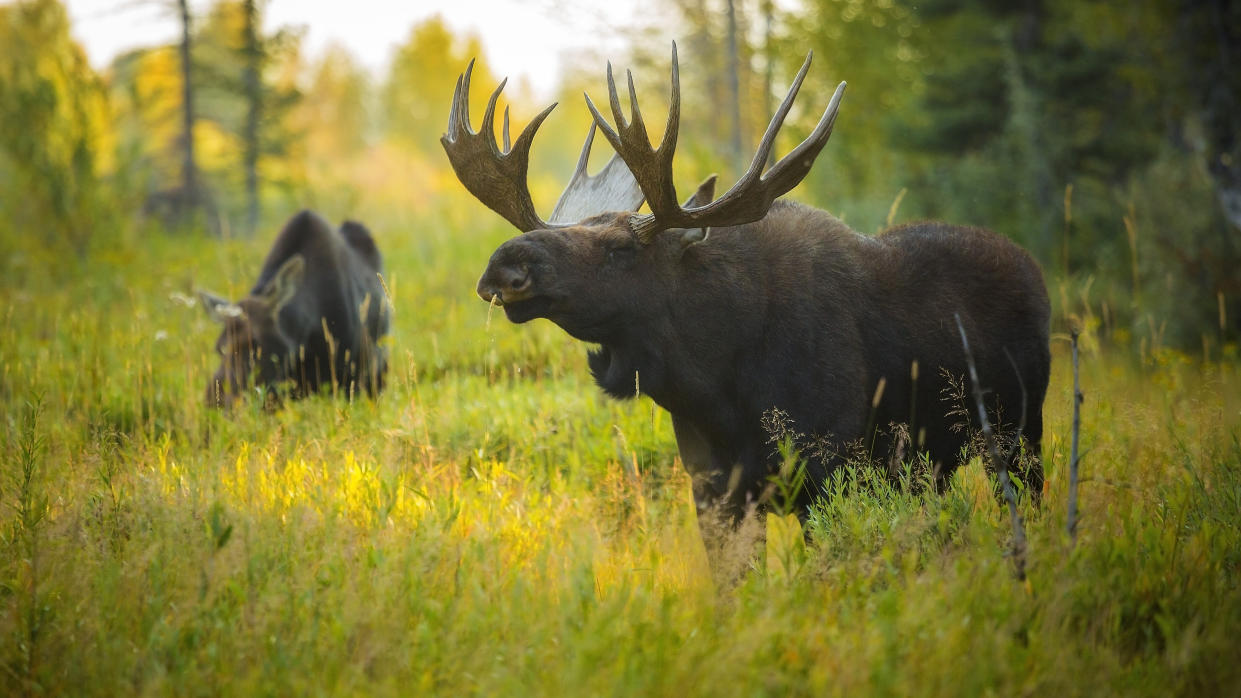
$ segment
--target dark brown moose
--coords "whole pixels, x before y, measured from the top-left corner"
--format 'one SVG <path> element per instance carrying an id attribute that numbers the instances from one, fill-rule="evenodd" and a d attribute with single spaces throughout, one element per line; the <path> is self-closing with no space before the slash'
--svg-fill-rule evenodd
<path id="1" fill-rule="evenodd" d="M 1036 494 L 1041 487 L 1042 404 L 1049 377 L 1049 301 L 1039 267 L 1025 251 L 991 231 L 941 223 L 901 225 L 874 236 L 858 234 L 829 213 L 778 198 L 802 181 L 830 135 L 845 86 L 841 82 L 814 131 L 799 146 L 763 172 L 775 139 L 811 63 L 809 55 L 767 129 L 749 169 L 729 191 L 715 199 L 713 176 L 684 204 L 678 204 L 671 171 L 679 126 L 679 68 L 673 45 L 670 111 L 661 144 L 652 149 L 629 77 L 630 120 L 623 115 L 609 63 L 607 74 L 615 130 L 586 97 L 594 120 L 573 178 L 548 222 L 537 217 L 526 185 L 527 164 L 533 135 L 552 107 L 538 115 L 510 147 L 506 111 L 502 151 L 494 132 L 495 107 L 503 82 L 491 97 L 479 133 L 470 127 L 468 96 L 471 66 L 458 81 L 444 146 L 459 179 L 474 196 L 524 232 L 496 249 L 477 285 L 478 296 L 502 306 L 512 323 L 546 317 L 579 340 L 598 345 L 588 352 L 588 365 L 601 389 L 619 399 L 643 393 L 670 412 L 681 459 L 692 478 L 701 531 L 714 562 L 730 536 L 715 535 L 772 506 L 775 477 L 783 460 L 770 426 L 776 420 L 820 445 L 804 449 L 806 485 L 786 504 L 803 513 L 851 445 L 873 446 L 872 455 L 900 451 L 900 432 L 933 463 L 940 481 L 956 465 L 969 435 L 958 427 L 962 404 L 944 399 L 968 369 L 955 317 L 967 333 L 990 406 L 1013 433 L 1023 417 L 1028 457 L 1024 483 Z M 618 153 L 598 175 L 586 175 L 587 158 L 596 125 Z M 651 213 L 635 213 L 645 198 Z"/>
<path id="2" fill-rule="evenodd" d="M 252 387 L 261 389 L 269 406 L 276 404 L 282 387 L 291 386 L 288 396 L 297 398 L 318 392 L 323 387 L 336 386 L 351 398 L 361 388 L 373 396 L 383 387 L 387 356 L 379 341 L 388 331 L 391 311 L 380 277 L 381 257 L 369 231 L 359 223 L 347 221 L 336 231 L 322 218 L 309 210 L 293 215 L 278 236 L 249 295 L 234 303 L 200 290 L 203 308 L 224 327 L 215 345 L 222 362 L 207 386 L 206 402 L 213 407 L 228 407 Z"/>

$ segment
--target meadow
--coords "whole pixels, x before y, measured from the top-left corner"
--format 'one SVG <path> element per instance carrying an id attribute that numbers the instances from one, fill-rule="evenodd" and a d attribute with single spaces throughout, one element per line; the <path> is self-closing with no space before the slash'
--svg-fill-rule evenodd
<path id="1" fill-rule="evenodd" d="M 1052 382 L 1046 404 L 1046 492 L 1040 508 L 1022 500 L 1029 541 L 1028 578 L 1018 582 L 1007 552 L 1013 532 L 989 474 L 978 459 L 959 469 L 943 495 L 872 480 L 864 470 L 843 471 L 810 518 L 808 543 L 792 519 L 772 518 L 766 553 L 733 589 L 717 589 L 711 580 L 667 414 L 647 400 L 609 401 L 592 385 L 581 346 L 546 321 L 515 327 L 473 295 L 474 283 L 493 247 L 511 234 L 496 217 L 458 214 L 469 206 L 370 222 L 385 255 L 395 312 L 389 390 L 377 400 L 308 399 L 268 414 L 252 404 L 225 415 L 202 406 L 216 329 L 192 298 L 198 286 L 237 297 L 250 287 L 275 230 L 241 241 L 130 228 L 82 258 L 54 253 L 34 241 L 4 239 L 0 289 L 0 690 L 7 695 L 908 695 L 1241 695 L 1236 633 L 1241 623 L 1241 383 L 1235 351 L 1191 356 L 1098 324 L 1102 303 L 1085 279 L 1049 279 L 1057 309 Z M 1084 326 L 1081 521 L 1075 545 L 1065 532 L 1073 373 L 1063 335 L 1070 315 Z"/>

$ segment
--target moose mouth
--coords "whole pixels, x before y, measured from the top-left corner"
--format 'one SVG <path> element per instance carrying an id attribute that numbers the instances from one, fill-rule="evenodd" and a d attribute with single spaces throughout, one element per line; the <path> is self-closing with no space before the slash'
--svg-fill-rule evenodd
<path id="1" fill-rule="evenodd" d="M 494 302 L 503 307 L 505 314 L 509 321 L 518 324 L 524 323 L 534 319 L 547 316 L 551 300 L 545 296 L 531 296 L 518 300 L 504 302 L 498 299 Z"/>

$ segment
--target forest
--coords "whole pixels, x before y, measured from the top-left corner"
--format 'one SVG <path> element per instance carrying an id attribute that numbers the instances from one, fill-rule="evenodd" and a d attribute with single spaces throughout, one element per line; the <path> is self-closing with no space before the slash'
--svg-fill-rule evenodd
<path id="1" fill-rule="evenodd" d="M 813 65 L 775 146 L 777 158 L 804 139 L 840 80 L 849 82 L 832 138 L 791 198 L 826 210 L 866 235 L 913 221 L 938 220 L 993 229 L 1030 251 L 1041 266 L 1051 298 L 1052 378 L 1045 405 L 1044 493 L 1018 502 L 1026 537 L 1021 574 L 1014 574 L 1014 530 L 985 454 L 974 453 L 942 490 L 877 477 L 865 462 L 841 468 L 807 518 L 771 516 L 765 553 L 729 588 L 710 575 L 669 416 L 648 398 L 614 401 L 595 388 L 582 345 L 547 321 L 513 326 L 474 293 L 491 251 L 517 232 L 463 189 L 441 147 L 458 77 L 472 59 L 474 124 L 495 84 L 521 67 L 493 63 L 483 39 L 436 15 L 412 25 L 382 72 L 369 69 L 342 44 L 310 52 L 304 26 L 268 26 L 263 0 L 157 1 L 180 39 L 133 49 L 93 67 L 59 0 L 0 3 L 0 692 L 11 695 L 487 694 L 540 695 L 1235 695 L 1241 688 L 1234 641 L 1241 613 L 1241 3 L 1230 0 L 1027 0 L 643 0 L 618 55 L 582 50 L 548 96 L 517 79 L 502 93 L 516 132 L 553 101 L 559 103 L 534 141 L 528 180 L 537 209 L 548 212 L 571 175 L 591 119 L 581 94 L 606 102 L 606 67 L 632 69 L 649 123 L 665 117 L 671 43 L 679 50 L 682 99 L 675 177 L 683 192 L 714 172 L 725 189 L 745 170 L 772 113 L 810 51 Z M 218 328 L 198 304 L 199 290 L 244 296 L 282 224 L 301 209 L 366 223 L 382 252 L 392 316 L 388 388 L 374 400 L 325 395 L 266 410 L 256 400 L 224 412 L 203 404 Z M 1079 434 L 1081 480 L 1079 525 L 1065 521 Z M 592 170 L 612 155 L 597 138 Z"/>

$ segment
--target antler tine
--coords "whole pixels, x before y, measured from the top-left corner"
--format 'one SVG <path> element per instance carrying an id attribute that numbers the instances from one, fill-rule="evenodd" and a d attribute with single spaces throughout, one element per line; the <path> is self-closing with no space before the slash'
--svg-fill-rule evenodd
<path id="1" fill-rule="evenodd" d="M 469 122 L 469 89 L 472 72 L 475 60 L 471 59 L 465 72 L 458 77 L 452 107 L 450 119 L 450 128 L 454 137 L 464 131 L 462 135 L 467 135 L 472 132 Z"/>
<path id="2" fill-rule="evenodd" d="M 626 130 L 630 131 L 632 135 L 631 140 L 636 140 L 645 143 L 649 143 L 649 137 L 641 114 L 631 70 L 626 70 L 631 111 L 631 120 Z"/>
<path id="3" fill-rule="evenodd" d="M 611 62 L 608 60 L 606 71 L 610 107 L 617 125 L 616 130 L 611 126 L 598 110 L 587 93 L 583 93 L 587 105 L 592 114 L 595 123 L 603 133 L 615 151 L 619 153 L 623 147 L 621 137 L 617 130 L 624 130 L 625 120 L 615 87 Z M 590 136 L 593 137 L 593 129 Z"/>
<path id="4" fill-rule="evenodd" d="M 620 142 L 620 138 L 618 134 L 600 113 L 587 93 L 583 94 L 589 110 L 591 111 L 595 124 L 613 147 L 619 153 Z"/>
<path id="5" fill-rule="evenodd" d="M 502 130 L 503 146 L 504 152 L 509 152 L 511 149 L 509 134 L 509 108 L 506 104 L 504 112 Z"/>
<path id="6" fill-rule="evenodd" d="M 584 98 L 596 124 L 614 149 L 619 153 L 621 146 L 621 140 L 619 135 L 601 114 L 587 93 L 583 92 Z M 610 60 L 607 65 L 607 76 L 609 84 L 609 97 L 614 116 L 619 127 L 623 122 L 623 116 L 620 110 L 619 100 L 615 92 Z M 591 134 L 593 138 L 593 129 Z"/>
<path id="7" fill-rule="evenodd" d="M 450 136 L 456 133 L 459 128 L 458 123 L 458 112 L 462 78 L 459 74 L 454 90 L 452 102 L 450 107 L 448 123 L 445 135 Z"/>
<path id="8" fill-rule="evenodd" d="M 573 177 L 575 178 L 586 171 L 596 129 L 596 124 L 592 122 L 586 138 L 583 145 Z"/>
<path id="9" fill-rule="evenodd" d="M 672 58 L 670 100 L 669 113 L 664 135 L 660 145 L 661 150 L 667 147 L 670 152 L 675 150 L 679 132 L 680 96 L 679 62 L 675 40 L 672 45 Z"/>
<path id="10" fill-rule="evenodd" d="M 480 128 L 480 132 L 484 137 L 488 145 L 499 155 L 506 154 L 510 149 L 506 147 L 504 151 L 500 151 L 495 136 L 494 120 L 495 110 L 498 98 L 507 83 L 507 78 L 504 78 L 490 96 L 483 118 Z"/>
<path id="11" fill-rule="evenodd" d="M 609 96 L 610 106 L 616 121 L 618 131 L 624 131 L 627 124 L 627 121 L 621 107 L 613 75 L 612 65 L 609 60 L 607 64 L 607 79 L 609 91 Z"/>

